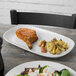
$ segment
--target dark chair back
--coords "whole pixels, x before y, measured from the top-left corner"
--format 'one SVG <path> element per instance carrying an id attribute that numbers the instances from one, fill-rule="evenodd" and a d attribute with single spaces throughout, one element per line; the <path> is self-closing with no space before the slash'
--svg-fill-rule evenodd
<path id="1" fill-rule="evenodd" d="M 75 25 L 75 15 L 69 16 L 60 15 L 50 14 L 38 13 L 34 13 L 30 12 L 32 13 L 28 12 L 17 12 L 16 10 L 12 10 L 10 11 L 11 17 L 11 24 L 30 24 L 43 25 L 55 26 L 69 28 L 75 28 L 74 23 Z"/>

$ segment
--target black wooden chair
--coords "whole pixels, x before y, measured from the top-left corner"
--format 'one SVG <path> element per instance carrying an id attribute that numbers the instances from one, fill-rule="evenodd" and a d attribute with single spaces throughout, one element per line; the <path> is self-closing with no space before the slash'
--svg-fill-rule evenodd
<path id="1" fill-rule="evenodd" d="M 75 17 L 76 15 L 74 14 L 71 16 L 58 15 L 52 14 L 36 13 L 28 12 L 17 12 L 16 10 L 12 10 L 10 11 L 11 19 L 11 24 L 17 25 L 18 24 L 30 24 L 43 25 L 55 26 L 69 28 L 76 28 L 75 25 L 76 23 L 75 20 L 76 22 Z"/>

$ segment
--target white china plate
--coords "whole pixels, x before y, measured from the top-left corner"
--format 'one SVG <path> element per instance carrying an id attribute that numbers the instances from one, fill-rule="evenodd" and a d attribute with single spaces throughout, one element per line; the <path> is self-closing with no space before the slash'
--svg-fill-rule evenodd
<path id="1" fill-rule="evenodd" d="M 8 72 L 5 76 L 15 76 L 21 73 L 26 69 L 24 68 L 34 68 L 35 66 L 35 68 L 39 66 L 37 65 L 43 66 L 48 65 L 55 69 L 56 70 L 60 71 L 60 70 L 64 69 L 68 69 L 70 72 L 71 76 L 76 76 L 76 72 L 70 68 L 66 66 L 55 62 L 47 61 L 33 61 L 31 62 L 24 63 L 22 64 L 17 66 Z"/>
<path id="2" fill-rule="evenodd" d="M 18 26 L 17 26 L 8 30 L 8 31 L 4 33 L 3 38 L 8 42 L 16 46 L 28 51 L 33 53 L 39 55 L 52 58 L 56 58 L 61 57 L 67 54 L 72 51 L 73 48 L 75 44 L 73 40 L 69 38 L 64 36 L 51 31 L 50 29 L 50 31 L 35 27 L 34 27 L 30 25 L 31 26 L 25 25 L 20 25 Z M 67 43 L 68 43 L 69 48 L 64 52 L 60 53 L 62 54 L 57 55 L 53 55 L 48 52 L 49 53 L 41 53 L 41 49 L 42 48 L 38 47 L 38 44 L 39 40 L 44 40 L 49 41 L 53 39 L 53 38 L 57 38 L 58 40 L 61 39 Z M 33 42 L 33 47 L 31 51 L 27 46 L 26 43 L 21 40 L 17 38 L 16 34 L 16 30 L 20 28 L 27 28 L 35 30 L 37 34 L 38 38 L 38 39 L 34 44 Z"/>

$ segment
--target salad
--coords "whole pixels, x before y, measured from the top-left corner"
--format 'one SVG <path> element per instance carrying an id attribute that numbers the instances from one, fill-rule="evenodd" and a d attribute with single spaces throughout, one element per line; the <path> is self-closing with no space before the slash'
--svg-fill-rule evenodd
<path id="1" fill-rule="evenodd" d="M 44 65 L 46 66 L 41 67 L 39 64 L 38 68 L 25 68 L 25 72 L 24 70 L 21 74 L 15 76 L 71 76 L 69 70 L 68 69 L 64 69 L 60 71 L 56 70 L 50 66 Z"/>

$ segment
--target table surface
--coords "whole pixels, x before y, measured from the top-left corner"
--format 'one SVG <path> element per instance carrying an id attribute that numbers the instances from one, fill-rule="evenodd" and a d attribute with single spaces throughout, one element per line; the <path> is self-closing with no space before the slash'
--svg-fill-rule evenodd
<path id="1" fill-rule="evenodd" d="M 2 49 L 1 53 L 2 51 L 2 56 L 4 61 L 5 69 L 5 74 L 14 67 L 22 63 L 24 63 L 30 61 L 45 60 L 49 61 L 53 61 L 64 64 L 65 65 L 70 67 L 76 71 L 76 45 L 75 46 L 73 50 L 67 55 L 60 58 L 55 59 L 51 58 L 48 58 L 36 55 L 32 53 L 28 52 L 13 45 L 9 43 L 4 40 L 3 41 Z M 59 28 L 57 27 L 45 26 L 31 25 L 33 26 L 41 28 L 46 29 L 50 31 L 52 31 L 66 36 L 74 40 L 76 44 L 76 41 L 76 30 L 74 29 Z M 3 37 L 4 32 L 5 32 L 9 29 L 18 25 L 1 25 L 0 23 L 0 36 Z"/>

